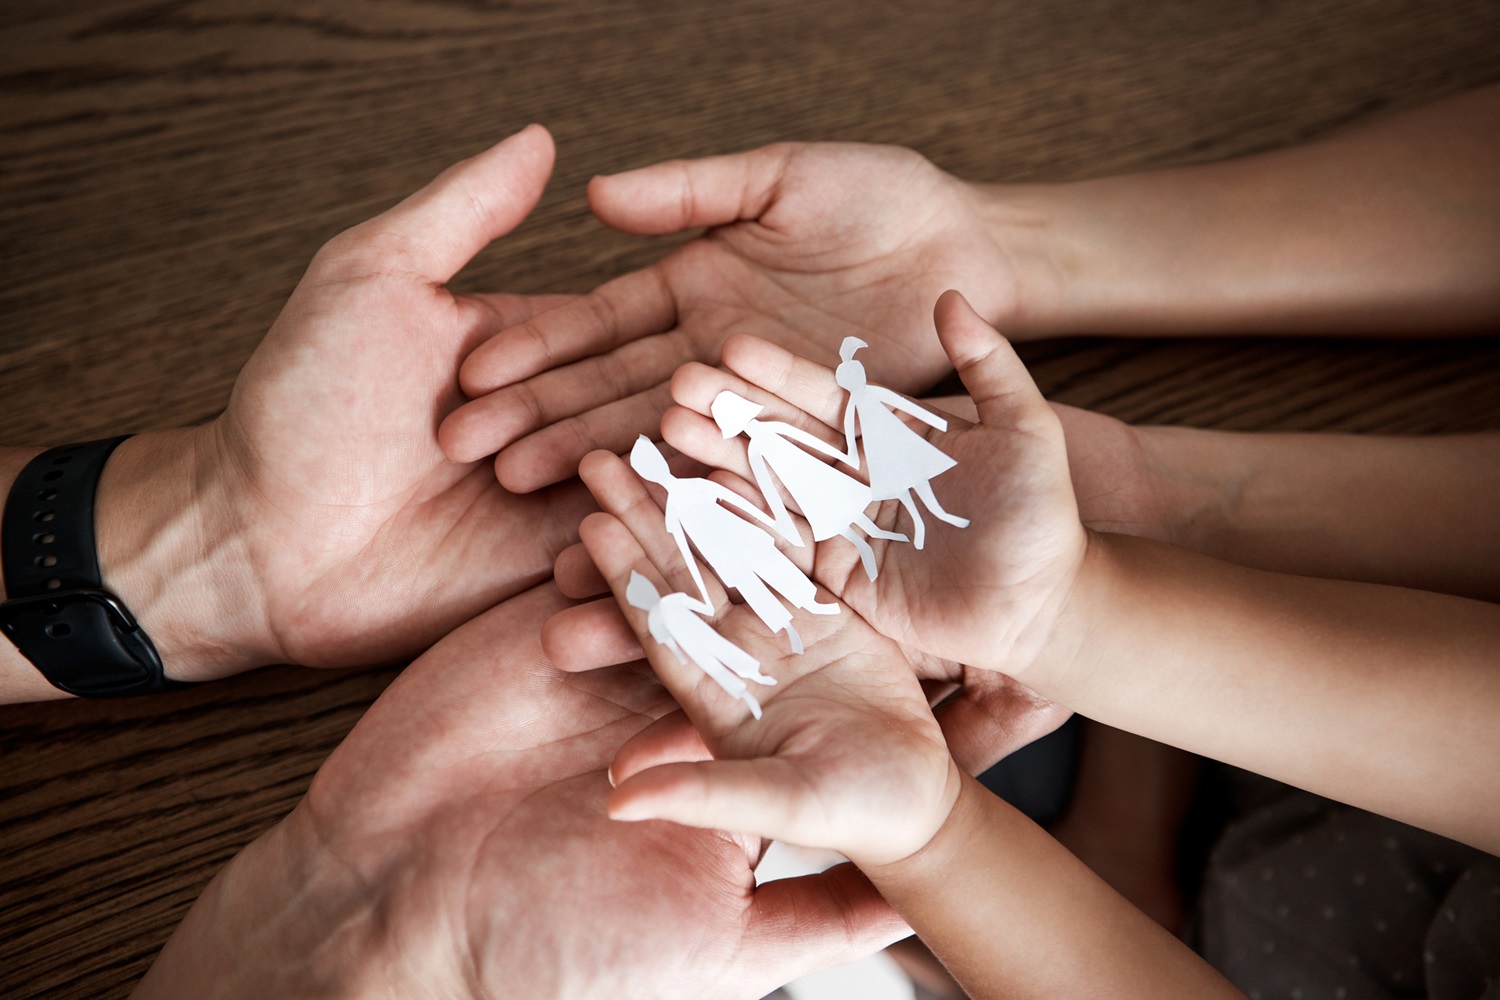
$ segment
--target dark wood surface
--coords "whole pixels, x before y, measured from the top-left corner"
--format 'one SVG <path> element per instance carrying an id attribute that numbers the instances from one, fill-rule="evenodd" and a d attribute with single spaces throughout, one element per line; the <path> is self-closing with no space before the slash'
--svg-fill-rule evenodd
<path id="1" fill-rule="evenodd" d="M 233 380 L 322 240 L 388 205 L 449 163 L 536 119 L 551 126 L 561 148 L 557 176 L 534 218 L 475 262 L 460 283 L 513 291 L 582 290 L 660 254 L 662 244 L 609 233 L 588 217 L 582 188 L 589 175 L 676 156 L 728 151 L 779 139 L 841 139 L 908 144 L 959 175 L 980 180 L 1064 178 L 1224 157 L 1293 142 L 1500 78 L 1500 8 L 1489 0 L 1429 4 L 1398 0 L 1169 0 L 1147 5 L 1113 0 L 963 0 L 919 6 L 854 0 L 761 0 L 753 3 L 424 0 L 89 0 L 8 0 L 0 17 L 0 442 L 39 444 L 207 420 L 223 406 Z M 215 870 L 293 805 L 318 765 L 393 674 L 312 672 L 281 668 L 158 699 L 0 709 L 0 997 L 123 996 Z M 1500 341 L 1071 341 L 1027 346 L 1025 356 L 1052 397 L 1137 420 L 1238 428 L 1434 432 L 1500 427 Z"/>

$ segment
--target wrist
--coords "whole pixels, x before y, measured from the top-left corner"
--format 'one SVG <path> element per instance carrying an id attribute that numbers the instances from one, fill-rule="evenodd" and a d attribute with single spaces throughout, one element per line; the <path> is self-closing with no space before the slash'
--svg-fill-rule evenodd
<path id="1" fill-rule="evenodd" d="M 924 816 L 911 817 L 911 833 L 897 841 L 884 835 L 879 838 L 884 851 L 877 853 L 862 852 L 856 848 L 843 848 L 840 852 L 862 870 L 885 870 L 921 853 L 950 821 L 954 810 L 961 796 L 967 774 L 960 769 L 950 755 L 944 752 L 944 788 L 931 812 Z"/>
<path id="2" fill-rule="evenodd" d="M 301 806 L 234 857 L 202 893 L 162 951 L 133 995 L 134 999 L 192 996 L 213 1000 L 277 996 L 292 1000 L 401 995 L 384 973 L 378 905 L 369 888 L 328 856 Z"/>
<path id="3" fill-rule="evenodd" d="M 1242 457 L 1231 447 L 1235 439 L 1231 434 L 1187 428 L 1154 427 L 1130 427 L 1143 456 L 1155 530 L 1143 536 L 1206 554 L 1215 554 L 1227 533 L 1245 487 L 1246 471 Z"/>
<path id="4" fill-rule="evenodd" d="M 975 779 L 954 766 L 953 792 L 946 811 L 931 836 L 918 848 L 902 858 L 882 863 L 854 862 L 883 894 L 903 895 L 902 890 L 909 887 L 921 892 L 922 887 L 934 884 L 933 880 L 950 877 L 955 870 L 961 870 L 975 845 L 991 836 L 994 831 L 986 829 L 986 810 L 993 805 L 985 800 L 997 798 Z"/>
<path id="5" fill-rule="evenodd" d="M 234 516 L 235 508 L 213 452 L 211 426 L 146 433 L 122 442 L 104 468 L 96 497 L 96 539 L 102 581 L 133 613 L 155 645 L 170 679 L 190 681 L 208 680 L 278 660 L 265 625 L 264 601 L 257 589 L 245 548 L 245 532 Z"/>
<path id="6" fill-rule="evenodd" d="M 1001 270 L 1011 275 L 1015 291 L 1007 307 L 999 310 L 979 308 L 984 319 L 1012 340 L 1032 339 L 1068 330 L 1066 298 L 1074 262 L 1060 230 L 1059 202 L 1056 185 L 1010 184 L 974 184 L 969 187 L 974 212 L 994 250 Z"/>

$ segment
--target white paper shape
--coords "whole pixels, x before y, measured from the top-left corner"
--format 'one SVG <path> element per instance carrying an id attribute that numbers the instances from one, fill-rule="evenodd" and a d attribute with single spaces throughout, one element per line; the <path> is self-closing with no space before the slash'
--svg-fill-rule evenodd
<path id="1" fill-rule="evenodd" d="M 761 718 L 762 710 L 758 701 L 748 690 L 746 679 L 765 685 L 776 685 L 776 679 L 761 673 L 756 659 L 720 634 L 702 615 L 712 615 L 713 609 L 685 593 L 675 592 L 662 597 L 652 583 L 638 572 L 632 571 L 627 587 L 627 601 L 634 607 L 647 612 L 648 631 L 658 643 L 668 648 L 683 663 L 692 662 L 731 696 L 744 702 L 757 720 Z"/>
<path id="2" fill-rule="evenodd" d="M 703 478 L 680 478 L 672 475 L 664 457 L 654 443 L 642 435 L 631 450 L 630 465 L 644 479 L 662 486 L 667 492 L 664 520 L 699 590 L 702 605 L 713 606 L 690 546 L 696 549 L 725 587 L 735 589 L 771 632 L 786 632 L 794 653 L 803 653 L 803 644 L 792 623 L 792 615 L 775 595 L 779 594 L 795 607 L 817 614 L 838 614 L 839 605 L 816 601 L 816 585 L 784 554 L 777 549 L 771 534 L 735 514 L 736 509 L 772 530 L 775 524 L 768 515 L 729 489 Z"/>
<path id="3" fill-rule="evenodd" d="M 873 581 L 878 574 L 874 554 L 863 535 L 904 542 L 906 535 L 881 529 L 863 513 L 872 501 L 872 491 L 868 486 L 814 456 L 798 444 L 853 466 L 850 455 L 787 423 L 757 419 L 763 407 L 726 389 L 716 396 L 710 409 L 725 439 L 743 433 L 748 439 L 748 457 L 757 486 L 772 511 L 777 532 L 799 546 L 802 541 L 777 485 L 778 481 L 807 521 L 816 542 L 840 535 L 855 545 L 868 578 Z"/>
<path id="4" fill-rule="evenodd" d="M 931 481 L 958 463 L 910 428 L 895 412 L 902 411 L 938 430 L 946 431 L 948 421 L 886 388 L 868 384 L 863 364 L 852 357 L 859 349 L 869 345 L 856 337 L 845 338 L 840 347 L 841 363 L 835 371 L 836 381 L 848 394 L 844 418 L 844 430 L 849 454 L 856 454 L 856 440 L 863 439 L 865 471 L 874 500 L 899 499 L 914 521 L 913 541 L 918 550 L 924 546 L 925 524 L 915 499 L 919 496 L 929 511 L 942 520 L 961 528 L 969 526 L 969 520 L 946 512 L 932 492 Z"/>

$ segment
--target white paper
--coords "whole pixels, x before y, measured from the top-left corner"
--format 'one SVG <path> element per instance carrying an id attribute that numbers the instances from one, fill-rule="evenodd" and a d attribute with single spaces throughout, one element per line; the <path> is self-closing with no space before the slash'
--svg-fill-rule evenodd
<path id="1" fill-rule="evenodd" d="M 631 451 L 630 464 L 641 477 L 666 489 L 665 523 L 697 585 L 702 605 L 713 606 L 691 548 L 695 548 L 725 587 L 734 589 L 771 632 L 786 632 L 793 652 L 801 653 L 804 645 L 792 624 L 792 615 L 778 598 L 778 594 L 797 608 L 817 614 L 838 614 L 840 605 L 816 601 L 816 585 L 777 547 L 773 538 L 756 523 L 775 530 L 772 518 L 732 491 L 704 478 L 681 478 L 673 476 L 656 445 L 642 435 Z M 757 524 L 736 515 L 735 511 L 743 512 Z"/>
<path id="2" fill-rule="evenodd" d="M 925 522 L 915 500 L 919 496 L 928 510 L 942 520 L 961 528 L 969 525 L 969 520 L 944 511 L 933 493 L 930 481 L 955 466 L 956 462 L 905 424 L 896 411 L 900 410 L 942 432 L 948 428 L 944 419 L 887 388 L 867 384 L 863 363 L 854 359 L 854 354 L 867 344 L 851 336 L 842 342 L 840 352 L 842 362 L 836 370 L 836 382 L 849 393 L 843 420 L 848 455 L 856 456 L 856 441 L 863 440 L 865 472 L 874 501 L 898 499 L 914 521 L 913 542 L 921 550 L 925 540 Z"/>
<path id="3" fill-rule="evenodd" d="M 842 535 L 856 547 L 868 578 L 874 580 L 879 572 L 865 535 L 903 542 L 908 540 L 906 535 L 881 529 L 863 513 L 873 500 L 870 487 L 815 456 L 807 448 L 857 468 L 857 453 L 840 451 L 817 438 L 787 423 L 757 419 L 763 407 L 727 390 L 715 397 L 710 409 L 725 439 L 743 433 L 749 440 L 747 451 L 755 482 L 771 510 L 778 533 L 799 546 L 802 541 L 777 485 L 778 481 L 808 523 L 816 542 Z"/>
<path id="4" fill-rule="evenodd" d="M 634 607 L 647 612 L 649 633 L 658 643 L 668 648 L 683 663 L 692 662 L 729 694 L 747 704 L 756 720 L 762 717 L 762 709 L 756 698 L 748 692 L 746 679 L 764 685 L 775 685 L 777 680 L 760 672 L 758 660 L 722 636 L 702 615 L 712 615 L 713 608 L 684 593 L 675 592 L 662 597 L 651 582 L 633 570 L 627 585 L 627 600 Z"/>

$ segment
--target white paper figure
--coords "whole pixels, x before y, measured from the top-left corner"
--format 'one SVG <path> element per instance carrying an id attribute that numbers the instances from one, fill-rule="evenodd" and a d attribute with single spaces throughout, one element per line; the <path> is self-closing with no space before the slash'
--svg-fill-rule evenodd
<path id="1" fill-rule="evenodd" d="M 803 644 L 791 621 L 791 614 L 772 591 L 776 591 L 795 607 L 817 614 L 838 614 L 838 604 L 817 602 L 815 584 L 778 548 L 770 534 L 733 513 L 737 509 L 766 527 L 774 527 L 773 519 L 731 490 L 703 478 L 678 478 L 671 474 L 666 461 L 655 444 L 642 435 L 631 451 L 630 464 L 641 477 L 666 489 L 668 496 L 664 513 L 667 530 L 672 535 L 700 591 L 702 604 L 712 606 L 698 566 L 688 546 L 693 545 L 724 586 L 738 590 L 745 602 L 771 632 L 786 631 L 793 653 L 803 653 Z"/>
<path id="2" fill-rule="evenodd" d="M 662 597 L 651 582 L 633 570 L 627 586 L 627 601 L 634 607 L 647 612 L 648 631 L 656 641 L 670 650 L 683 664 L 691 661 L 731 696 L 745 702 L 756 719 L 761 719 L 762 711 L 759 702 L 748 690 L 745 679 L 765 685 L 776 685 L 776 679 L 760 673 L 758 661 L 721 635 L 702 615 L 712 615 L 713 608 L 684 593 L 676 592 Z"/>
<path id="3" fill-rule="evenodd" d="M 913 543 L 920 550 L 925 542 L 925 524 L 913 494 L 921 498 L 926 507 L 940 519 L 962 528 L 969 525 L 968 519 L 949 514 L 938 502 L 931 489 L 931 480 L 958 463 L 909 427 L 894 411 L 900 410 L 941 431 L 947 430 L 947 421 L 887 388 L 867 384 L 864 366 L 852 356 L 867 343 L 850 336 L 840 346 L 841 363 L 836 370 L 836 383 L 849 393 L 844 416 L 844 428 L 849 454 L 856 454 L 856 440 L 862 437 L 867 478 L 874 500 L 899 499 L 914 521 Z"/>
<path id="4" fill-rule="evenodd" d="M 778 533 L 799 546 L 802 540 L 776 485 L 778 480 L 809 525 L 816 542 L 841 535 L 855 545 L 868 578 L 874 580 L 878 572 L 872 550 L 860 532 L 884 539 L 907 542 L 906 535 L 881 529 L 863 513 L 873 499 L 870 487 L 815 457 L 797 444 L 852 465 L 851 457 L 803 430 L 783 422 L 756 419 L 764 407 L 727 390 L 716 395 L 710 410 L 725 439 L 744 433 L 749 440 L 748 455 L 755 481 L 771 510 Z"/>

